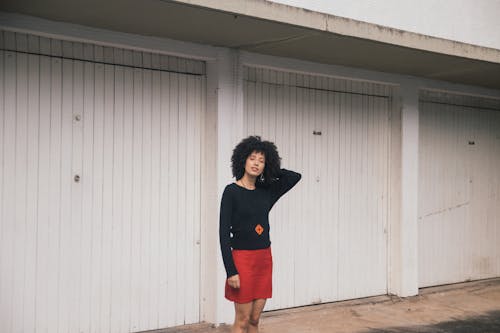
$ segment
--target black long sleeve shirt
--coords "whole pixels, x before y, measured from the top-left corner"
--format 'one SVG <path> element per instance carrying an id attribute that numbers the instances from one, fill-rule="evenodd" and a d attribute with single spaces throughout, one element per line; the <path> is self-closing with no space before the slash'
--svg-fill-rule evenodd
<path id="1" fill-rule="evenodd" d="M 228 277 L 238 274 L 232 255 L 232 249 L 254 250 L 267 248 L 271 245 L 269 234 L 269 212 L 278 199 L 296 185 L 301 178 L 301 174 L 285 169 L 281 169 L 277 179 L 271 183 L 270 187 L 258 187 L 254 190 L 250 190 L 233 183 L 226 186 L 222 196 L 220 211 L 220 218 L 219 233 L 221 250 L 224 264 L 226 271 Z"/>

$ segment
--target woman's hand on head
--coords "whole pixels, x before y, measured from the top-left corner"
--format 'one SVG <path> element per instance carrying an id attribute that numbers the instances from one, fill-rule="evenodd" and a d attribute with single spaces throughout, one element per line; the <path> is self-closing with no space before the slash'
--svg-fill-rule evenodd
<path id="1" fill-rule="evenodd" d="M 238 274 L 232 276 L 227 279 L 228 281 L 229 286 L 233 288 L 238 289 L 240 288 L 240 279 Z"/>

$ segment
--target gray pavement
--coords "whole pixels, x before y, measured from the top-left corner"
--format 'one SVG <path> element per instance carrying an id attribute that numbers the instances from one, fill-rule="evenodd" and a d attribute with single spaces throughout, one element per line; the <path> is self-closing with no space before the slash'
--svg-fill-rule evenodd
<path id="1" fill-rule="evenodd" d="M 275 311 L 265 312 L 261 320 L 260 333 L 266 333 L 380 333 L 384 332 L 393 333 L 413 332 L 432 333 L 450 332 L 459 333 L 500 333 L 500 278 L 421 289 L 418 296 L 403 298 L 391 296 L 380 296 L 354 300 Z M 154 331 L 156 333 L 230 333 L 230 326 L 224 325 L 216 328 L 206 324 L 199 324 Z"/>

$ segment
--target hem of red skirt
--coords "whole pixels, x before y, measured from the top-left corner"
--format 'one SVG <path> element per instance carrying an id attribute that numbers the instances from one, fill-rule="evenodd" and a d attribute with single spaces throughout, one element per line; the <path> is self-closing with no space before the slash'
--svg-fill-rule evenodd
<path id="1" fill-rule="evenodd" d="M 268 299 L 272 298 L 272 296 L 266 295 L 266 296 L 259 297 L 261 296 L 245 299 L 235 298 L 231 298 L 227 296 L 225 296 L 226 299 L 233 302 L 240 304 L 248 303 L 253 301 L 257 299 Z"/>

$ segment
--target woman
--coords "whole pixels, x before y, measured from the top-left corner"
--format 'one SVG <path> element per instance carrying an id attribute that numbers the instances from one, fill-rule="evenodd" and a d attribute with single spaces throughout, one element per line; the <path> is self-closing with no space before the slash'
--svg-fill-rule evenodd
<path id="1" fill-rule="evenodd" d="M 280 168 L 280 158 L 276 146 L 270 141 L 261 141 L 260 136 L 250 136 L 239 143 L 235 148 L 231 159 L 232 163 L 232 172 L 237 181 L 226 186 L 221 201 L 219 234 L 222 256 L 227 275 L 225 290 L 225 297 L 234 303 L 235 309 L 235 321 L 232 329 L 232 333 L 253 333 L 258 332 L 258 323 L 267 298 L 272 298 L 272 258 L 270 246 L 268 213 L 279 198 L 297 184 L 302 176 L 298 173 Z"/>

